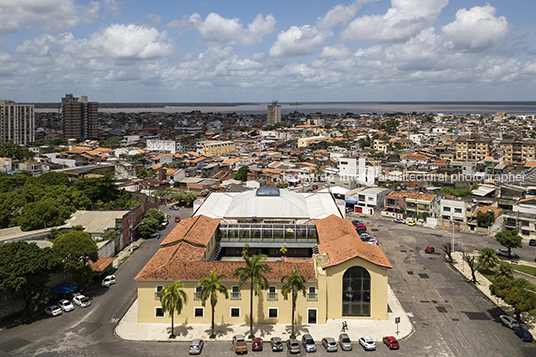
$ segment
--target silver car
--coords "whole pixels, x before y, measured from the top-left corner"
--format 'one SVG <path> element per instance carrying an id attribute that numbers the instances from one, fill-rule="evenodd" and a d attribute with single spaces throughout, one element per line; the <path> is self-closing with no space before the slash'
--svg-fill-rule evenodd
<path id="1" fill-rule="evenodd" d="M 300 346 L 297 340 L 295 339 L 289 339 L 287 342 L 287 346 L 288 350 L 291 354 L 300 353 Z"/>
<path id="2" fill-rule="evenodd" d="M 189 348 L 189 354 L 192 355 L 197 355 L 201 353 L 204 344 L 203 340 L 199 339 L 194 339 L 196 340 L 193 340 Z"/>
<path id="3" fill-rule="evenodd" d="M 325 348 L 327 352 L 336 352 L 338 351 L 338 347 L 336 342 L 334 338 L 330 337 L 326 337 L 322 339 L 322 344 L 324 348 Z"/>
<path id="4" fill-rule="evenodd" d="M 499 317 L 502 322 L 507 326 L 512 329 L 520 327 L 516 319 L 510 316 L 506 315 L 500 315 Z"/>
<path id="5" fill-rule="evenodd" d="M 282 341 L 280 337 L 272 337 L 270 340 L 272 351 L 283 351 L 283 345 Z"/>
<path id="6" fill-rule="evenodd" d="M 314 340 L 310 334 L 304 334 L 302 338 L 302 344 L 306 352 L 316 352 L 316 345 Z"/>
<path id="7" fill-rule="evenodd" d="M 351 341 L 347 333 L 341 333 L 339 336 L 339 343 L 341 347 L 342 350 L 346 351 L 350 351 L 352 350 L 352 346 Z"/>
<path id="8" fill-rule="evenodd" d="M 368 336 L 363 336 L 359 338 L 359 342 L 364 349 L 367 350 L 374 350 L 376 349 L 376 345 L 372 338 Z"/>
<path id="9" fill-rule="evenodd" d="M 68 312 L 74 310 L 74 308 L 73 304 L 69 301 L 65 299 L 62 299 L 58 301 L 59 308 L 60 307 L 63 311 Z"/>

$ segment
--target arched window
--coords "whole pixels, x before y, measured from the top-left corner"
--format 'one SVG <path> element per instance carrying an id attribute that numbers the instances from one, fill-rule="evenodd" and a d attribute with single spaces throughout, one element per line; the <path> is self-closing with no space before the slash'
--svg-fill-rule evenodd
<path id="1" fill-rule="evenodd" d="M 370 275 L 368 271 L 362 267 L 358 266 L 354 266 L 346 271 L 343 276 L 343 292 L 342 290 L 343 307 L 342 316 L 370 316 Z"/>

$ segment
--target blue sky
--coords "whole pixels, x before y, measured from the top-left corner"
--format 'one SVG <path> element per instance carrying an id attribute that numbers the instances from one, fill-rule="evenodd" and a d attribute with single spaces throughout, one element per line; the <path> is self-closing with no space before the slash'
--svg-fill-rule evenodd
<path id="1" fill-rule="evenodd" d="M 17 102 L 59 102 L 65 93 L 88 96 L 90 100 L 102 102 L 202 102 L 385 101 L 461 101 L 536 100 L 536 26 L 532 18 L 536 12 L 536 0 L 367 0 L 347 1 L 319 0 L 263 1 L 159 1 L 113 0 L 91 1 L 65 0 L 0 0 L 0 99 L 11 99 Z"/>

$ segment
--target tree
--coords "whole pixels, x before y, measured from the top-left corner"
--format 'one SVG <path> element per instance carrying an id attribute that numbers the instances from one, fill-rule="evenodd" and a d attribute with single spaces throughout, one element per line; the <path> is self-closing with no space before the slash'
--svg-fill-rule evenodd
<path id="1" fill-rule="evenodd" d="M 463 252 L 462 255 L 463 260 L 466 261 L 471 271 L 472 278 L 471 282 L 476 283 L 477 281 L 475 273 L 478 268 L 477 263 L 476 265 L 477 260 L 477 256 L 466 254 L 468 253 Z"/>
<path id="2" fill-rule="evenodd" d="M 186 294 L 182 289 L 185 285 L 180 281 L 176 281 L 172 284 L 164 288 L 160 291 L 160 299 L 163 313 L 169 312 L 171 316 L 171 337 L 175 337 L 173 328 L 174 322 L 174 313 L 176 312 L 180 315 L 184 306 L 188 303 L 188 298 Z"/>
<path id="3" fill-rule="evenodd" d="M 486 227 L 484 228 L 490 227 L 493 223 L 495 219 L 495 215 L 493 211 L 489 210 L 491 211 L 489 211 L 485 213 L 481 212 L 477 212 L 477 221 L 479 226 L 482 227 Z"/>
<path id="4" fill-rule="evenodd" d="M 495 272 L 496 277 L 505 277 L 509 279 L 514 279 L 514 274 L 513 276 L 514 271 L 513 267 L 509 264 L 505 262 L 501 261 L 500 260 L 496 271 Z"/>
<path id="5" fill-rule="evenodd" d="M 511 279 L 502 276 L 496 278 L 494 283 L 490 285 L 490 292 L 494 295 L 504 300 L 508 304 L 512 306 L 515 311 L 516 317 L 520 322 L 520 316 L 521 312 L 529 311 L 536 308 L 536 294 L 535 294 L 524 289 L 534 290 L 536 288 L 526 280 L 521 278 Z"/>
<path id="6" fill-rule="evenodd" d="M 245 165 L 240 168 L 235 175 L 234 178 L 236 180 L 246 181 L 247 179 L 247 174 L 249 170 L 249 166 Z"/>
<path id="7" fill-rule="evenodd" d="M 303 276 L 299 274 L 297 270 L 293 269 L 291 274 L 284 275 L 281 280 L 283 284 L 281 291 L 283 295 L 285 300 L 288 300 L 288 295 L 291 294 L 292 306 L 292 316 L 291 320 L 292 324 L 292 331 L 291 338 L 295 338 L 294 327 L 294 319 L 297 296 L 301 292 L 305 298 L 306 294 L 306 280 Z"/>
<path id="8" fill-rule="evenodd" d="M 442 245 L 442 249 L 447 256 L 450 263 L 454 262 L 453 261 L 452 254 L 452 247 L 450 243 L 445 243 Z"/>
<path id="9" fill-rule="evenodd" d="M 187 192 L 184 197 L 184 201 L 188 203 L 189 204 L 193 202 L 197 199 L 197 196 L 192 192 Z"/>
<path id="10" fill-rule="evenodd" d="M 71 231 L 59 235 L 54 241 L 52 249 L 60 257 L 64 271 L 68 274 L 72 276 L 73 280 L 80 286 L 85 287 L 91 284 L 93 277 L 93 271 L 89 265 L 89 261 L 97 262 L 98 258 L 98 248 L 95 242 L 91 237 L 89 233 L 81 231 Z"/>
<path id="11" fill-rule="evenodd" d="M 234 272 L 233 276 L 239 279 L 239 288 L 241 289 L 245 281 L 249 279 L 250 281 L 250 337 L 253 337 L 253 294 L 258 295 L 260 294 L 261 290 L 268 288 L 268 281 L 263 274 L 271 272 L 271 267 L 265 264 L 259 262 L 266 260 L 267 256 L 263 254 L 253 256 L 249 258 L 247 250 L 242 253 L 246 266 L 237 268 Z"/>
<path id="12" fill-rule="evenodd" d="M 496 253 L 493 248 L 488 247 L 484 247 L 481 251 L 478 258 L 479 266 L 480 267 L 488 269 L 492 269 L 497 265 L 499 261 Z"/>
<path id="13" fill-rule="evenodd" d="M 99 143 L 99 147 L 114 149 L 121 147 L 121 142 L 119 139 L 115 138 L 111 138 L 109 139 L 101 140 Z"/>
<path id="14" fill-rule="evenodd" d="M 518 231 L 516 230 L 508 230 L 506 231 L 500 232 L 495 235 L 496 240 L 503 246 L 508 249 L 508 256 L 511 256 L 511 249 L 514 248 L 521 248 L 522 237 L 518 235 Z"/>
<path id="15" fill-rule="evenodd" d="M 26 305 L 23 314 L 24 318 L 29 310 L 29 313 L 35 311 L 39 305 L 48 302 L 50 293 L 50 289 L 46 284 L 50 282 L 50 274 L 57 269 L 60 263 L 60 259 L 51 248 L 40 248 L 34 243 L 29 243 L 21 241 L 0 245 L 0 297 L 5 297 L 10 295 L 13 299 L 25 301 Z"/>
<path id="16" fill-rule="evenodd" d="M 218 292 L 224 295 L 227 300 L 229 296 L 227 289 L 220 281 L 227 276 L 223 274 L 217 276 L 214 268 L 211 272 L 209 277 L 203 279 L 198 282 L 197 286 L 202 288 L 201 293 L 201 298 L 203 306 L 205 306 L 206 300 L 210 299 L 212 317 L 211 321 L 212 325 L 212 330 L 211 337 L 215 337 L 214 331 L 215 327 L 214 316 L 215 308 L 217 304 L 218 300 Z"/>
<path id="17" fill-rule="evenodd" d="M 165 214 L 161 211 L 155 208 L 151 208 L 145 213 L 144 218 L 153 218 L 159 223 L 157 224 L 161 224 L 165 218 Z"/>

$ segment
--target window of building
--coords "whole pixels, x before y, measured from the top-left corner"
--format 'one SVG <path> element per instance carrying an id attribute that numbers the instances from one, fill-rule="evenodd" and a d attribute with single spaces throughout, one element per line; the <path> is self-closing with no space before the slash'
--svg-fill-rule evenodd
<path id="1" fill-rule="evenodd" d="M 230 317 L 233 318 L 240 318 L 240 308 L 238 307 L 231 307 L 230 310 Z"/>
<path id="2" fill-rule="evenodd" d="M 348 269 L 343 276 L 343 289 L 342 293 L 343 303 L 343 307 L 342 316 L 370 316 L 370 273 L 364 268 L 359 266 L 355 266 Z"/>
<path id="3" fill-rule="evenodd" d="M 231 291 L 231 300 L 239 300 L 241 299 L 241 295 L 240 290 L 238 286 L 232 286 Z"/>
<path id="4" fill-rule="evenodd" d="M 277 319 L 278 317 L 278 308 L 268 308 L 268 318 L 273 319 Z"/>
<path id="5" fill-rule="evenodd" d="M 455 208 L 454 211 L 456 213 L 462 213 L 462 209 L 460 208 Z"/>
<path id="6" fill-rule="evenodd" d="M 450 207 L 444 206 L 443 209 L 443 211 L 448 212 L 452 211 L 451 210 Z"/>
<path id="7" fill-rule="evenodd" d="M 156 287 L 155 296 L 155 300 L 160 300 L 160 293 L 164 287 L 163 285 L 157 285 Z"/>
<path id="8" fill-rule="evenodd" d="M 307 300 L 310 301 L 317 301 L 317 294 L 316 287 L 314 286 L 309 286 L 308 289 Z"/>
<path id="9" fill-rule="evenodd" d="M 163 318 L 165 317 L 165 313 L 164 313 L 162 308 L 160 307 L 156 307 L 155 310 L 155 317 L 159 318 Z"/>
<path id="10" fill-rule="evenodd" d="M 204 307 L 194 307 L 194 317 L 197 318 L 203 318 L 204 316 Z"/>
<path id="11" fill-rule="evenodd" d="M 195 287 L 194 300 L 199 300 L 201 299 L 202 287 L 195 286 L 197 287 Z"/>
<path id="12" fill-rule="evenodd" d="M 269 286 L 267 298 L 269 300 L 277 300 L 277 290 L 276 286 Z"/>

